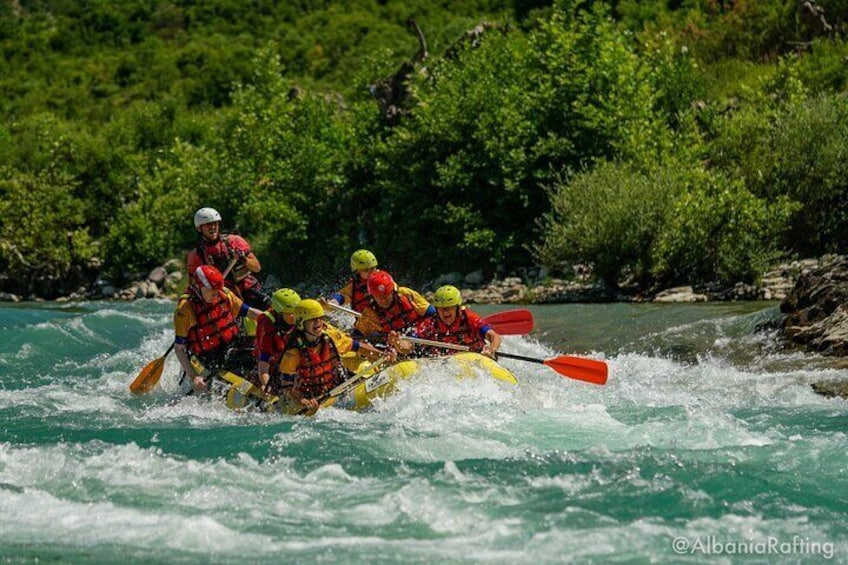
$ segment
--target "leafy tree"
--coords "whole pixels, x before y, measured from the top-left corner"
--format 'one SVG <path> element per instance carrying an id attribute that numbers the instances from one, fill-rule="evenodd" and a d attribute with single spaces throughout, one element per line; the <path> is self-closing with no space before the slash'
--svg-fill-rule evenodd
<path id="1" fill-rule="evenodd" d="M 636 280 L 645 284 L 655 272 L 654 264 L 656 240 L 673 213 L 672 204 L 685 193 L 691 181 L 689 168 L 679 163 L 666 163 L 648 170 L 639 170 L 626 163 L 603 162 L 593 169 L 569 178 L 561 178 L 550 190 L 552 210 L 541 221 L 546 238 L 535 249 L 536 255 L 543 264 L 554 266 L 576 262 L 592 262 L 597 275 L 610 289 L 616 289 L 624 272 L 632 273 Z"/>
<path id="2" fill-rule="evenodd" d="M 846 105 L 840 94 L 846 83 L 844 30 L 848 9 L 846 0 L 801 3 L 788 0 L 716 2 L 712 0 L 595 1 L 489 0 L 432 3 L 424 0 L 198 2 L 33 0 L 0 4 L 0 166 L 5 200 L 30 211 L 28 190 L 51 205 L 0 225 L 8 274 L 25 288 L 35 277 L 81 279 L 85 273 L 84 254 L 104 251 L 113 274 L 139 272 L 195 244 L 191 215 L 202 204 L 221 209 L 227 229 L 239 230 L 253 242 L 267 269 L 292 283 L 343 269 L 351 248 L 369 245 L 398 274 L 432 275 L 446 270 L 524 266 L 535 255 L 547 261 L 593 261 L 611 286 L 627 271 L 643 282 L 749 278 L 764 259 L 780 251 L 810 254 L 843 249 L 848 240 L 844 198 Z M 406 77 L 402 116 L 390 124 L 366 88 L 392 75 L 419 48 L 406 23 L 412 15 L 425 31 L 430 56 Z M 32 233 L 55 220 L 56 238 Z M 58 220 L 53 201 L 68 213 Z"/>
<path id="3" fill-rule="evenodd" d="M 848 127 L 848 107 L 842 99 L 834 97 L 808 98 L 791 65 L 785 64 L 756 90 L 751 91 L 741 110 L 719 123 L 709 149 L 713 164 L 734 177 L 742 179 L 754 194 L 771 201 L 786 197 L 802 206 L 796 210 L 782 245 L 805 255 L 839 251 L 848 241 L 848 216 L 844 196 L 846 189 L 846 153 L 845 134 Z"/>
<path id="4" fill-rule="evenodd" d="M 96 246 L 84 225 L 84 203 L 73 197 L 74 180 L 62 171 L 48 167 L 40 173 L 17 173 L 7 170 L 0 174 L 0 225 L 0 262 L 6 287 L 13 291 L 29 294 L 37 291 L 40 296 L 54 297 L 63 283 L 79 284 L 81 271 L 89 258 L 96 254 Z"/>
<path id="5" fill-rule="evenodd" d="M 699 180 L 677 199 L 670 214 L 658 234 L 653 260 L 656 280 L 669 284 L 717 282 L 730 285 L 737 281 L 754 282 L 770 263 L 780 256 L 780 250 L 776 244 L 780 234 L 786 227 L 790 214 L 799 208 L 783 197 L 772 204 L 756 197 L 739 182 L 717 175 L 702 175 Z"/>

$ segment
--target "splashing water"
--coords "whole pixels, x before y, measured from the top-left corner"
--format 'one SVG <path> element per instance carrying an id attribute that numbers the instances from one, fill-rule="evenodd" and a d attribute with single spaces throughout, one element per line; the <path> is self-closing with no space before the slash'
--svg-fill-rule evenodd
<path id="1" fill-rule="evenodd" d="M 565 305 L 534 308 L 538 327 L 532 336 L 505 338 L 502 350 L 545 359 L 565 352 L 607 360 L 612 373 L 603 388 L 566 378 L 541 365 L 502 360 L 520 381 L 515 387 L 484 378 L 458 381 L 445 368 L 431 367 L 365 413 L 328 409 L 309 419 L 233 412 L 221 404 L 189 397 L 175 403 L 177 362 L 170 357 L 158 390 L 135 399 L 126 387 L 146 362 L 162 355 L 171 341 L 171 302 L 143 301 L 133 303 L 27 304 L 0 308 L 0 556 L 13 559 L 85 562 L 147 561 L 186 562 L 514 563 L 753 560 L 765 563 L 821 560 L 848 561 L 845 401 L 815 396 L 811 382 L 848 377 L 834 360 L 781 349 L 774 335 L 754 329 L 777 314 L 774 305 Z"/>

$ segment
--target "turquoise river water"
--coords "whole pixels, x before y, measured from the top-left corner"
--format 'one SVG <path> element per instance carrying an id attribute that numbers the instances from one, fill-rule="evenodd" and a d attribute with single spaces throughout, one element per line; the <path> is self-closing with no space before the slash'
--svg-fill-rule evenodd
<path id="1" fill-rule="evenodd" d="M 837 360 L 781 348 L 774 334 L 756 327 L 779 316 L 776 303 L 673 305 L 569 305 L 533 307 L 537 328 L 530 336 L 506 338 L 501 350 L 536 357 L 576 354 L 608 361 L 610 381 L 603 387 L 565 378 L 543 365 L 503 360 L 521 382 L 516 388 L 485 379 L 459 381 L 449 374 L 423 374 L 365 413 L 328 409 L 310 418 L 232 412 L 219 403 L 187 397 L 175 404 L 177 363 L 171 355 L 158 390 L 135 398 L 126 386 L 146 363 L 164 353 L 172 338 L 170 301 L 138 301 L 133 303 L 21 304 L 0 307 L 0 559 L 6 562 L 143 563 L 785 563 L 848 562 L 848 402 L 814 395 L 811 382 L 848 378 Z M 486 314 L 505 308 L 479 307 Z"/>

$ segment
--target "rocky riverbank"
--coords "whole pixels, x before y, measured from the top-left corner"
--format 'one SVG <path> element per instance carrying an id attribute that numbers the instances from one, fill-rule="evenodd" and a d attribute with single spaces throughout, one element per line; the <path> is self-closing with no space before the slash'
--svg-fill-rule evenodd
<path id="1" fill-rule="evenodd" d="M 591 268 L 577 264 L 569 278 L 552 278 L 546 268 L 528 268 L 501 278 L 486 280 L 481 270 L 464 275 L 458 272 L 444 274 L 420 287 L 426 296 L 443 284 L 452 284 L 460 288 L 466 302 L 480 304 L 536 304 L 612 302 L 616 301 L 639 302 L 688 302 L 746 300 L 783 300 L 801 275 L 817 269 L 825 258 L 794 261 L 781 264 L 764 273 L 757 284 L 738 283 L 731 287 L 705 286 L 683 286 L 644 292 L 623 286 L 623 291 L 614 292 L 594 279 Z M 99 279 L 89 286 L 82 286 L 67 295 L 56 299 L 58 302 L 99 299 L 132 300 L 144 298 L 173 298 L 185 288 L 186 276 L 182 260 L 172 259 L 146 273 L 139 273 L 128 284 L 117 286 L 108 281 Z M 8 293 L 0 293 L 0 301 L 41 300 L 38 296 L 24 297 Z M 269 289 L 277 286 L 266 282 Z"/>
<path id="2" fill-rule="evenodd" d="M 175 298 L 177 294 L 185 288 L 186 274 L 183 262 L 177 259 L 172 259 L 146 273 L 140 273 L 133 276 L 130 282 L 124 285 L 117 285 L 107 280 L 97 279 L 92 285 L 83 285 L 66 295 L 54 299 L 58 302 L 65 302 L 83 300 L 118 300 L 129 301 L 145 298 Z M 25 297 L 10 293 L 0 292 L 0 302 L 42 301 L 46 299 L 36 295 Z"/>
<path id="3" fill-rule="evenodd" d="M 568 279 L 549 277 L 545 269 L 529 269 L 523 277 L 511 276 L 484 283 L 480 271 L 463 276 L 458 272 L 440 276 L 430 285 L 432 290 L 443 284 L 452 284 L 460 288 L 466 302 L 484 304 L 532 304 L 610 302 L 685 302 L 767 300 L 783 300 L 793 288 L 801 275 L 817 269 L 825 259 L 807 259 L 782 263 L 764 273 L 757 284 L 738 283 L 730 287 L 710 286 L 684 286 L 662 289 L 651 292 L 640 292 L 634 289 L 614 292 L 594 279 L 590 268 L 580 265 L 574 267 L 574 276 Z"/>
<path id="4" fill-rule="evenodd" d="M 788 343 L 827 355 L 845 357 L 848 353 L 848 256 L 833 256 L 827 258 L 815 269 L 801 275 L 797 283 L 781 304 L 781 311 L 785 314 L 780 327 L 781 333 Z M 815 391 L 826 396 L 838 396 L 848 399 L 848 380 L 819 381 L 812 386 Z"/>

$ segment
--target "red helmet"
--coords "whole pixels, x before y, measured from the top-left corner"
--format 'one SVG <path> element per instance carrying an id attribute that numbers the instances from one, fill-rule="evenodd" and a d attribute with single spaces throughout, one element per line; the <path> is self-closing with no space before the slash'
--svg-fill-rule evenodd
<path id="1" fill-rule="evenodd" d="M 396 289 L 396 285 L 392 277 L 388 272 L 382 270 L 378 270 L 371 273 L 368 278 L 367 283 L 368 292 L 373 296 L 377 296 L 385 298 L 389 297 L 394 291 Z"/>
<path id="2" fill-rule="evenodd" d="M 216 290 L 222 289 L 224 285 L 224 280 L 222 274 L 216 267 L 209 265 L 200 265 L 194 272 L 195 281 L 199 288 L 204 288 Z"/>

